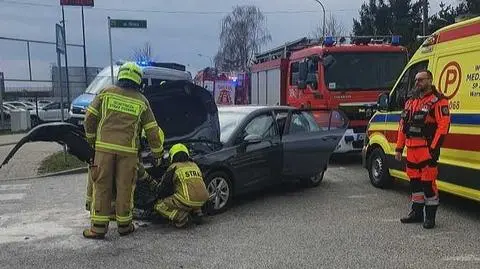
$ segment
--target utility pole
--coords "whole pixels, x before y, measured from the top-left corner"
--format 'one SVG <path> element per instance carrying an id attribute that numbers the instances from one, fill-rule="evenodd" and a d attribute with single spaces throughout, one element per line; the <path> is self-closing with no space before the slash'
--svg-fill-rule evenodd
<path id="1" fill-rule="evenodd" d="M 423 0 L 423 36 L 425 36 L 427 35 L 428 23 L 428 0 Z"/>
<path id="2" fill-rule="evenodd" d="M 64 7 L 62 4 L 62 22 L 65 39 L 65 62 L 66 79 L 67 97 L 67 103 L 70 103 L 70 88 L 69 81 L 68 62 L 67 50 L 66 31 L 66 27 L 65 18 Z M 62 105 L 62 113 L 63 111 L 63 103 Z M 58 71 L 61 72 L 61 70 Z"/>

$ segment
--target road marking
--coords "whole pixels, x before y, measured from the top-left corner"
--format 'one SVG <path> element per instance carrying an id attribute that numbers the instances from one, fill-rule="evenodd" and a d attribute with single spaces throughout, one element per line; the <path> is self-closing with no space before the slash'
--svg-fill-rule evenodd
<path id="1" fill-rule="evenodd" d="M 26 194 L 24 193 L 13 193 L 9 194 L 0 194 L 0 201 L 16 200 L 20 200 L 24 198 Z"/>
<path id="2" fill-rule="evenodd" d="M 9 185 L 0 185 L 0 191 L 15 190 L 24 190 L 28 189 L 31 185 L 32 184 L 13 184 Z"/>
<path id="3" fill-rule="evenodd" d="M 466 262 L 480 262 L 480 257 L 471 254 L 469 255 L 459 256 L 455 256 L 443 258 L 444 261 L 449 261 Z"/>
<path id="4" fill-rule="evenodd" d="M 346 198 L 353 199 L 360 199 L 367 198 L 375 196 L 377 196 L 377 194 L 368 194 L 364 195 L 351 195 Z"/>

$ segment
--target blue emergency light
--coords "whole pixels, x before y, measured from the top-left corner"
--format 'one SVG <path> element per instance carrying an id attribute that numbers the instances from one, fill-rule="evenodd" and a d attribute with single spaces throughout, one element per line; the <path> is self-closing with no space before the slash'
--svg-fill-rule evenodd
<path id="1" fill-rule="evenodd" d="M 153 66 L 152 62 L 146 61 L 140 61 L 136 63 L 140 66 Z"/>
<path id="2" fill-rule="evenodd" d="M 333 37 L 334 36 L 327 36 L 324 41 L 324 45 L 327 46 L 333 46 L 335 42 L 335 41 Z"/>
<path id="3" fill-rule="evenodd" d="M 400 45 L 400 36 L 395 35 L 393 36 L 392 37 L 392 45 Z"/>

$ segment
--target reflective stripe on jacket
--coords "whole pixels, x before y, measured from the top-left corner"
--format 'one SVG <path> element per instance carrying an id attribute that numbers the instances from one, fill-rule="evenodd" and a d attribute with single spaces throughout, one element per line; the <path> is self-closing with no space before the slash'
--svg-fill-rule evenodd
<path id="1" fill-rule="evenodd" d="M 156 121 L 147 99 L 139 92 L 135 90 L 124 89 L 116 86 L 111 86 L 101 91 L 95 98 L 87 109 L 84 125 L 87 140 L 90 144 L 94 144 L 96 150 L 103 151 L 125 155 L 137 155 L 140 143 L 139 138 L 142 129 L 144 130 L 151 149 L 156 158 L 160 158 L 163 147 L 163 139 L 159 136 L 160 129 Z"/>
<path id="2" fill-rule="evenodd" d="M 170 166 L 168 170 L 175 169 L 173 178 L 174 192 L 174 197 L 184 204 L 188 206 L 195 207 L 200 207 L 209 199 L 209 194 L 206 188 L 202 175 L 202 173 L 198 166 L 193 162 L 184 162 L 182 163 L 175 163 Z"/>

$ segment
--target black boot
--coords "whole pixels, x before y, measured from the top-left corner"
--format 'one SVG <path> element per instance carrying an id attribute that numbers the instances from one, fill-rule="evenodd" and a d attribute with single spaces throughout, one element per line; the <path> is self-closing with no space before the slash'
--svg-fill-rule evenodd
<path id="1" fill-rule="evenodd" d="M 412 209 L 407 216 L 400 219 L 401 222 L 404 223 L 420 223 L 424 221 L 424 217 L 423 210 L 424 204 L 416 203 L 412 203 Z"/>
<path id="2" fill-rule="evenodd" d="M 426 206 L 425 207 L 425 220 L 423 226 L 426 229 L 430 229 L 434 228 L 435 224 L 435 220 L 437 208 L 437 205 L 428 205 Z"/>
<path id="3" fill-rule="evenodd" d="M 199 212 L 192 212 L 191 215 L 191 219 L 194 224 L 199 225 L 203 224 L 203 214 L 200 210 Z"/>

